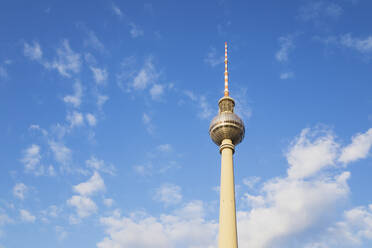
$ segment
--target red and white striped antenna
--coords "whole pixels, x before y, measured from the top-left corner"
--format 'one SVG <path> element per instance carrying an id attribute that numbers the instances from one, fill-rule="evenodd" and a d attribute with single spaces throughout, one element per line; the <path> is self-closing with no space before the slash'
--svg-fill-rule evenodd
<path id="1" fill-rule="evenodd" d="M 228 83 L 228 67 L 227 50 L 227 42 L 225 42 L 225 61 L 224 59 L 225 67 L 225 74 L 224 72 L 225 83 L 224 96 L 229 96 Z"/>

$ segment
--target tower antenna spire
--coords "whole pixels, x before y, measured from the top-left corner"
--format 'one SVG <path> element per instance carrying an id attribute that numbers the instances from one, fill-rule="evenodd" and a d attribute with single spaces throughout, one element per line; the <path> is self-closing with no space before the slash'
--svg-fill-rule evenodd
<path id="1" fill-rule="evenodd" d="M 228 66 L 227 49 L 227 42 L 225 42 L 225 61 L 224 59 L 225 67 L 225 71 L 224 75 L 225 83 L 224 96 L 229 96 L 228 83 Z"/>

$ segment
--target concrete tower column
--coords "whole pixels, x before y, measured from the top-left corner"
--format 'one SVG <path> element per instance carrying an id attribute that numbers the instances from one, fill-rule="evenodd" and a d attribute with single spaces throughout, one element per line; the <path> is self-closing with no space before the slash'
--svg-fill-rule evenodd
<path id="1" fill-rule="evenodd" d="M 234 146 L 230 139 L 224 139 L 220 147 L 221 157 L 221 173 L 220 192 L 220 196 L 219 235 L 219 248 L 237 248 L 237 237 L 236 214 L 235 200 L 234 175 L 233 160 Z"/>

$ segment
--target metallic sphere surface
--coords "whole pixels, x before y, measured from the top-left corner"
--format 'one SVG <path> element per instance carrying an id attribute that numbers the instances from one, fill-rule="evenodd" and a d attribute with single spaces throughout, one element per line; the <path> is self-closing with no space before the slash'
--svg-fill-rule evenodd
<path id="1" fill-rule="evenodd" d="M 210 124 L 209 131 L 210 136 L 214 143 L 220 146 L 224 139 L 230 139 L 234 145 L 238 144 L 243 140 L 245 133 L 245 129 L 243 121 L 239 117 L 239 116 L 232 112 L 221 112 L 213 118 Z"/>

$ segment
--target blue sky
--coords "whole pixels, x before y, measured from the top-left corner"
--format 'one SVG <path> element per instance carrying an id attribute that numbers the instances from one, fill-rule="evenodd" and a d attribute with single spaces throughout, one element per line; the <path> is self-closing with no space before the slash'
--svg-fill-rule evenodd
<path id="1" fill-rule="evenodd" d="M 0 5 L 0 167 L 0 247 L 24 247 L 34 244 L 38 247 L 139 247 L 213 248 L 217 246 L 220 157 L 218 149 L 210 139 L 208 132 L 209 122 L 217 112 L 217 101 L 224 94 L 223 66 L 224 41 L 228 41 L 230 94 L 236 101 L 236 110 L 245 122 L 246 136 L 235 152 L 235 169 L 239 246 L 257 248 L 296 247 L 315 248 L 338 247 L 372 247 L 371 157 L 372 135 L 372 32 L 370 28 L 372 3 L 366 0 L 272 1 L 250 1 L 208 0 L 199 1 L 3 1 Z"/>

